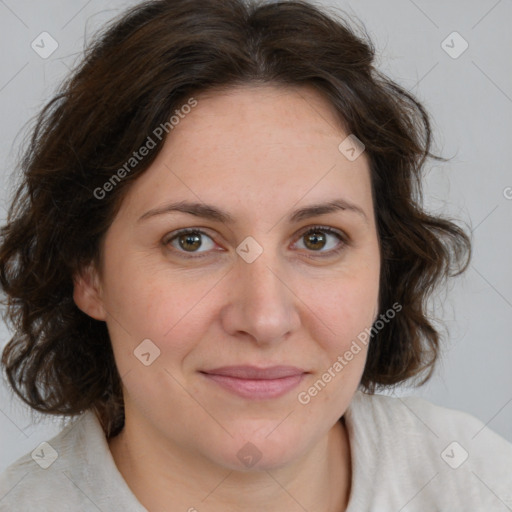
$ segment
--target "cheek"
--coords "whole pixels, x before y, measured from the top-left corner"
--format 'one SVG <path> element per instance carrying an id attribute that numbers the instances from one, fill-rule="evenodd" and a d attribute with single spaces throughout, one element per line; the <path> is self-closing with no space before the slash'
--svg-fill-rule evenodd
<path id="1" fill-rule="evenodd" d="M 313 308 L 311 332 L 319 349 L 319 357 L 320 363 L 317 368 L 317 373 L 302 386 L 296 400 L 312 414 L 323 418 L 325 422 L 334 421 L 342 415 L 359 384 L 366 362 L 371 327 L 374 320 L 378 297 L 378 280 L 372 275 L 363 280 L 353 277 L 345 277 L 321 291 L 316 289 L 308 296 L 311 303 L 317 305 Z"/>
<path id="2" fill-rule="evenodd" d="M 148 265 L 140 259 L 134 258 L 130 261 L 112 258 L 104 274 L 108 277 L 106 281 L 104 300 L 112 320 L 109 324 L 109 330 L 114 347 L 127 365 L 134 350 L 145 339 L 150 339 L 160 350 L 167 361 L 179 361 L 190 351 L 196 340 L 200 338 L 211 316 L 209 295 L 218 280 L 218 276 L 193 274 L 189 272 L 177 273 Z"/>
<path id="3" fill-rule="evenodd" d="M 323 281 L 323 286 L 316 286 L 309 288 L 306 297 L 311 309 L 317 333 L 325 333 L 322 337 L 324 346 L 331 355 L 333 350 L 337 352 L 344 351 L 345 347 L 350 345 L 351 341 L 367 328 L 371 327 L 377 311 L 379 288 L 379 272 L 374 268 L 368 268 L 363 272 L 345 272 L 341 275 L 328 280 Z"/>

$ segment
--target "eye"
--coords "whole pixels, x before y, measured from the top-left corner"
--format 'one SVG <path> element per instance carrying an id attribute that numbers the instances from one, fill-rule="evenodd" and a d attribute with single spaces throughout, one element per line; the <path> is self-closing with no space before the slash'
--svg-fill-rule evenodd
<path id="1" fill-rule="evenodd" d="M 330 256 L 339 253 L 347 244 L 346 237 L 340 232 L 331 228 L 322 226 L 315 226 L 300 235 L 299 241 L 305 240 L 304 247 L 310 252 L 317 252 L 319 257 Z M 338 243 L 334 242 L 329 243 L 329 237 L 338 239 Z M 331 249 L 325 250 L 321 250 L 330 245 L 331 245 Z"/>
<path id="2" fill-rule="evenodd" d="M 214 244 L 212 238 L 205 233 L 205 232 L 198 229 L 185 229 L 177 231 L 171 238 L 164 240 L 164 245 L 170 245 L 179 252 L 190 253 L 200 253 L 201 256 L 192 256 L 185 255 L 185 257 L 195 258 L 196 257 L 203 257 L 203 253 L 213 248 Z M 211 243 L 204 243 L 202 239 L 205 237 L 210 240 Z M 199 251 L 197 250 L 204 247 L 205 251 Z"/>

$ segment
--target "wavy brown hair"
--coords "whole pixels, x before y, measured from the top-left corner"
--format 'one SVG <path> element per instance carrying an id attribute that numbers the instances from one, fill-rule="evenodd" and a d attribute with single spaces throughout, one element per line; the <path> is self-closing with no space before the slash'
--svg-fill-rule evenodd
<path id="1" fill-rule="evenodd" d="M 303 1 L 183 0 L 159 0 L 140 3 L 109 24 L 89 45 L 83 59 L 36 118 L 29 142 L 20 160 L 21 182 L 13 199 L 0 239 L 0 282 L 6 297 L 6 318 L 15 333 L 3 351 L 2 365 L 12 389 L 33 409 L 48 414 L 76 415 L 90 408 L 97 412 L 108 437 L 122 430 L 124 414 L 121 384 L 105 323 L 88 317 L 73 301 L 73 278 L 89 263 L 99 264 L 103 239 L 130 185 L 149 167 L 160 150 L 165 138 L 101 200 L 96 193 L 146 140 L 149 135 L 195 94 L 248 84 L 314 87 L 333 106 L 343 128 L 364 142 L 369 160 L 378 234 L 381 246 L 380 311 L 384 312 L 397 301 L 403 308 L 383 330 L 372 336 L 361 385 L 368 393 L 409 379 L 427 381 L 440 351 L 440 335 L 427 314 L 427 299 L 445 278 L 461 274 L 469 265 L 472 244 L 466 232 L 449 219 L 431 215 L 422 206 L 422 175 L 426 159 L 446 160 L 430 153 L 432 134 L 427 110 L 407 91 L 377 70 L 373 64 L 375 50 L 364 28 L 359 34 L 343 17 Z"/>

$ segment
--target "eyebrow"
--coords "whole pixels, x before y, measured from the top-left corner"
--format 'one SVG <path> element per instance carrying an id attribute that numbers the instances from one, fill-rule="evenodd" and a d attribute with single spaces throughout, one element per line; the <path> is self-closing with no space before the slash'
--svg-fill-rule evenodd
<path id="1" fill-rule="evenodd" d="M 215 221 L 227 224 L 233 224 L 237 221 L 229 213 L 212 205 L 201 203 L 185 201 L 181 201 L 168 204 L 161 207 L 150 210 L 143 214 L 137 221 L 140 221 L 160 215 L 167 214 L 174 212 L 180 212 Z M 368 224 L 368 219 L 366 214 L 362 208 L 344 199 L 340 198 L 324 203 L 313 204 L 293 211 L 288 218 L 289 223 L 295 223 L 311 217 L 328 214 L 340 211 L 344 211 L 357 214 Z"/>

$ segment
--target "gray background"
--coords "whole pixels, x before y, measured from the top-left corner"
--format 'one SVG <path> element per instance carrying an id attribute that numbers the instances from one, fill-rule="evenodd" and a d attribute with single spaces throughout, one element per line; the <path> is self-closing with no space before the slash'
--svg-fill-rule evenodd
<path id="1" fill-rule="evenodd" d="M 431 305 L 436 317 L 446 325 L 443 359 L 430 383 L 419 389 L 403 388 L 396 392 L 399 396 L 414 394 L 446 407 L 463 410 L 477 417 L 508 440 L 512 442 L 512 347 L 510 329 L 512 310 L 512 269 L 510 264 L 512 211 L 512 176 L 509 165 L 512 158 L 512 80 L 510 51 L 512 47 L 512 4 L 510 0 L 435 1 L 417 0 L 360 0 L 353 2 L 331 0 L 321 4 L 340 7 L 364 23 L 377 48 L 379 67 L 420 99 L 432 114 L 436 141 L 435 150 L 452 159 L 449 163 L 428 165 L 426 182 L 426 203 L 430 210 L 451 215 L 472 226 L 475 254 L 470 269 Z M 137 2 L 89 0 L 48 0 L 41 2 L 22 0 L 0 0 L 0 37 L 2 52 L 0 71 L 0 126 L 1 180 L 0 215 L 3 220 L 14 182 L 12 173 L 24 132 L 19 131 L 50 97 L 95 31 L 124 8 Z M 0 470 L 58 432 L 62 426 L 54 419 L 31 415 L 2 382 L 0 386 Z M 60 46 L 48 59 L 42 59 L 31 47 L 31 43 L 44 31 L 50 33 Z M 440 45 L 454 31 L 460 33 L 470 47 L 457 58 L 451 58 Z M 0 349 L 7 343 L 9 333 L 0 321 Z M 461 48 L 460 41 L 448 42 L 455 52 Z"/>

